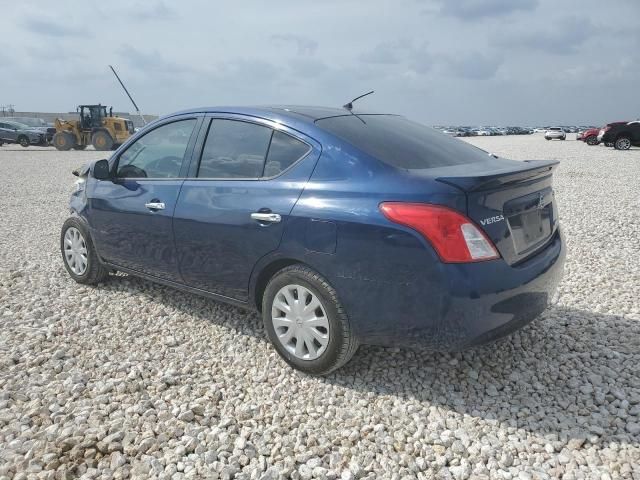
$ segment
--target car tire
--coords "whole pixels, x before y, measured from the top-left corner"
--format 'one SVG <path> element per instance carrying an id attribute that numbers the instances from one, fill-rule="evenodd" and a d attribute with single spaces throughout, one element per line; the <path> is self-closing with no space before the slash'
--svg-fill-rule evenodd
<path id="1" fill-rule="evenodd" d="M 110 134 L 104 130 L 99 130 L 93 134 L 91 139 L 94 149 L 98 151 L 108 151 L 112 149 L 114 141 Z"/>
<path id="2" fill-rule="evenodd" d="M 60 151 L 67 151 L 75 146 L 75 136 L 68 132 L 57 132 L 53 137 L 53 144 L 56 149 Z"/>
<path id="3" fill-rule="evenodd" d="M 605 142 L 605 146 L 608 147 L 612 147 L 615 145 L 611 142 Z"/>
<path id="4" fill-rule="evenodd" d="M 76 145 L 72 147 L 74 150 L 78 150 L 81 151 L 86 149 L 87 147 L 87 145 Z"/>
<path id="5" fill-rule="evenodd" d="M 267 284 L 262 300 L 262 313 L 264 325 L 270 340 L 279 355 L 292 367 L 310 375 L 326 375 L 347 363 L 355 353 L 359 345 L 335 290 L 321 275 L 305 265 L 292 265 L 281 270 L 274 275 Z M 305 318 L 313 315 L 313 320 Z M 306 338 L 300 338 L 299 333 Z"/>
<path id="6" fill-rule="evenodd" d="M 28 137 L 24 135 L 22 135 L 18 137 L 17 141 L 21 146 L 25 148 L 30 146 L 30 141 Z"/>
<path id="7" fill-rule="evenodd" d="M 596 136 L 594 135 L 590 135 L 592 136 L 587 137 L 585 141 L 588 144 L 586 145 L 592 146 L 596 145 L 599 143 Z"/>
<path id="8" fill-rule="evenodd" d="M 60 243 L 62 257 L 66 269 L 72 279 L 81 284 L 94 285 L 103 281 L 107 278 L 109 271 L 100 261 L 92 241 L 85 223 L 78 217 L 74 216 L 68 218 L 64 223 L 61 230 Z"/>
<path id="9" fill-rule="evenodd" d="M 629 150 L 631 146 L 631 142 L 630 138 L 625 136 L 621 136 L 616 139 L 614 143 L 614 148 L 618 150 Z"/>

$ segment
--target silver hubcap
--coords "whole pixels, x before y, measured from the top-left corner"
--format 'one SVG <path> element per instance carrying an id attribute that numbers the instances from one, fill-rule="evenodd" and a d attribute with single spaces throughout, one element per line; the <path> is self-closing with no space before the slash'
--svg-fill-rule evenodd
<path id="1" fill-rule="evenodd" d="M 623 139 L 618 140 L 618 144 L 619 148 L 624 149 L 626 149 L 630 147 L 630 140 L 625 138 Z"/>
<path id="2" fill-rule="evenodd" d="M 279 342 L 292 354 L 299 359 L 308 360 L 314 360 L 323 354 L 329 342 L 329 324 L 324 307 L 317 296 L 308 289 L 299 285 L 287 285 L 279 290 L 275 297 L 272 307 L 272 323 Z"/>
<path id="3" fill-rule="evenodd" d="M 82 235 L 78 229 L 74 227 L 69 227 L 66 231 L 64 237 L 64 256 L 67 264 L 74 274 L 79 275 L 84 274 L 87 268 L 87 249 L 85 241 Z"/>

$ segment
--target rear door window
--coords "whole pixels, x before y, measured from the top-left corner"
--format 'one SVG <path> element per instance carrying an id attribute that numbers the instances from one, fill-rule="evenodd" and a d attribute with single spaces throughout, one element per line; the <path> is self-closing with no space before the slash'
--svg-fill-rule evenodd
<path id="1" fill-rule="evenodd" d="M 311 148 L 309 145 L 283 132 L 275 130 L 273 134 L 268 152 L 267 160 L 264 171 L 264 177 L 272 177 L 277 175 L 287 169 L 301 158 L 307 155 Z"/>
<path id="2" fill-rule="evenodd" d="M 262 176 L 266 158 L 273 131 L 271 128 L 253 123 L 241 121 L 221 119 L 212 119 L 202 153 L 197 176 L 201 178 L 258 178 Z"/>
<path id="3" fill-rule="evenodd" d="M 399 116 L 391 115 L 347 115 L 317 119 L 316 125 L 385 163 L 398 168 L 407 169 L 424 169 L 481 162 L 485 162 L 488 158 L 486 152 L 465 142 Z"/>

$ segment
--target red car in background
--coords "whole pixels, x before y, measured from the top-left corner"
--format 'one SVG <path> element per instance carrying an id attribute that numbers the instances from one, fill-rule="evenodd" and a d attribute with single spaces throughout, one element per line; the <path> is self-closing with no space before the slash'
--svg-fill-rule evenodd
<path id="1" fill-rule="evenodd" d="M 583 141 L 589 145 L 598 145 L 599 143 L 597 138 L 600 128 L 590 128 L 578 134 L 576 139 Z"/>

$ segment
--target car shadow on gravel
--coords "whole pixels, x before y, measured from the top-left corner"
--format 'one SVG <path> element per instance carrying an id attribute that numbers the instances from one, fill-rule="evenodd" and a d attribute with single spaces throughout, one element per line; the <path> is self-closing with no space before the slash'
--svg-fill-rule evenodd
<path id="1" fill-rule="evenodd" d="M 452 354 L 413 349 L 362 346 L 347 365 L 318 381 L 351 389 L 367 396 L 391 396 L 498 423 L 504 426 L 526 430 L 553 440 L 585 439 L 591 443 L 625 442 L 640 443 L 640 321 L 564 307 L 552 307 L 530 325 L 495 343 Z M 100 288 L 148 296 L 160 306 L 180 311 L 197 319 L 223 326 L 267 342 L 259 314 L 128 276 L 117 276 Z"/>
<path id="2" fill-rule="evenodd" d="M 535 434 L 565 441 L 574 438 L 596 443 L 622 442 L 640 445 L 640 322 L 627 318 L 561 307 L 551 307 L 543 316 L 513 335 L 492 344 L 453 354 L 434 353 L 426 351 L 362 346 L 350 363 L 323 381 L 376 395 L 389 395 L 441 407 L 449 411 L 499 423 L 504 426 L 527 430 Z"/>

